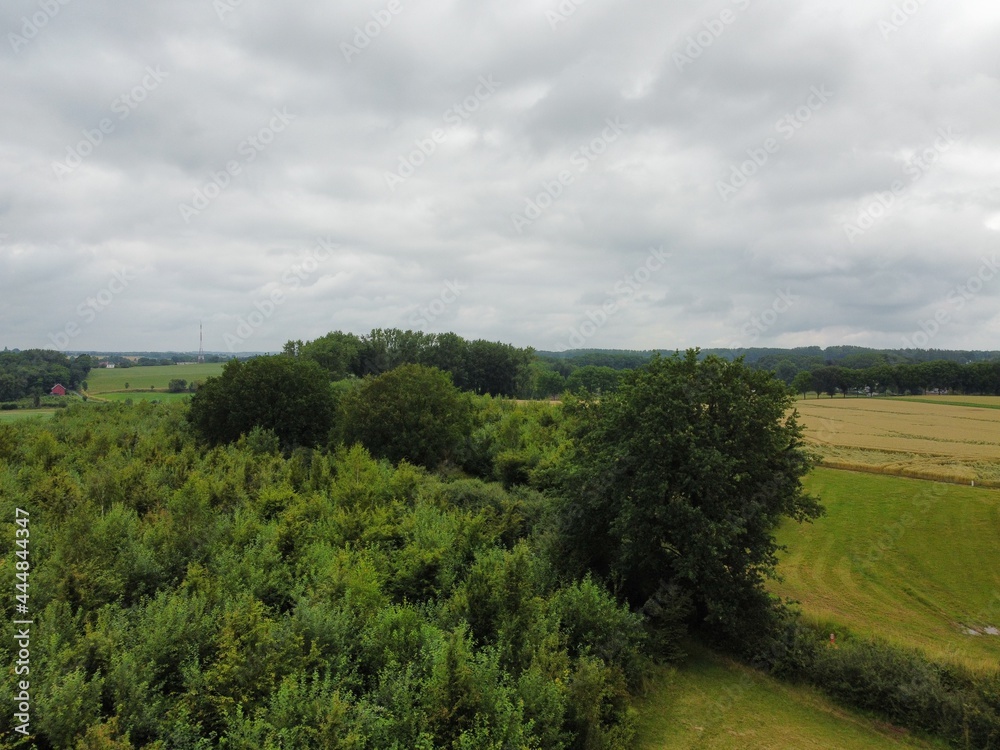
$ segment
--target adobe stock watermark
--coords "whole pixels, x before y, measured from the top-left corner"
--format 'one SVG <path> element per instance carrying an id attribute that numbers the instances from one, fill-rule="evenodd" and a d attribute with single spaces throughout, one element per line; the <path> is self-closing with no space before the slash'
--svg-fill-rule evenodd
<path id="1" fill-rule="evenodd" d="M 418 310 L 412 313 L 409 319 L 410 324 L 415 328 L 429 325 L 438 319 L 453 305 L 458 302 L 462 294 L 468 287 L 457 280 L 447 280 L 439 296 L 426 305 L 420 306 Z"/>
<path id="2" fill-rule="evenodd" d="M 749 148 L 745 151 L 750 158 L 739 164 L 731 164 L 729 168 L 730 173 L 728 179 L 716 181 L 716 188 L 722 200 L 726 202 L 748 184 L 749 180 L 761 170 L 782 147 L 782 143 L 775 137 L 767 137 L 759 148 Z M 814 114 L 820 110 L 834 95 L 824 84 L 818 87 L 812 86 L 804 104 L 782 116 L 775 124 L 775 131 L 786 142 L 795 136 L 797 132 L 811 120 Z"/>
<path id="3" fill-rule="evenodd" d="M 243 6 L 245 0 L 213 0 L 213 9 L 215 10 L 220 22 L 224 22 L 227 15 L 236 11 L 237 8 Z"/>
<path id="4" fill-rule="evenodd" d="M 686 43 L 683 52 L 676 52 L 672 58 L 678 69 L 682 71 L 703 55 L 738 17 L 737 13 L 728 8 L 721 11 L 717 17 L 704 21 L 702 25 L 704 28 L 693 35 L 686 35 Z M 751 0 L 732 0 L 732 4 L 741 12 L 750 8 Z"/>
<path id="5" fill-rule="evenodd" d="M 880 19 L 878 27 L 883 39 L 886 40 L 893 34 L 897 32 L 915 16 L 922 7 L 926 4 L 927 0 L 905 0 L 892 6 L 892 12 L 887 19 Z"/>
<path id="6" fill-rule="evenodd" d="M 76 314 L 80 321 L 74 320 L 67 321 L 62 330 L 49 334 L 49 339 L 57 350 L 65 351 L 71 342 L 75 338 L 83 331 L 84 327 L 92 323 L 97 319 L 98 315 L 111 306 L 117 296 L 128 289 L 130 283 L 137 278 L 132 269 L 125 267 L 113 272 L 111 278 L 106 285 L 93 295 L 89 296 L 76 307 Z"/>
<path id="7" fill-rule="evenodd" d="M 340 49 L 347 63 L 351 64 L 354 57 L 360 55 L 362 51 L 368 48 L 374 39 L 378 37 L 392 22 L 395 17 L 402 11 L 403 7 L 400 0 L 390 0 L 385 7 L 370 13 L 372 19 L 361 26 L 355 26 L 352 40 L 353 44 L 346 42 L 340 42 Z"/>
<path id="8" fill-rule="evenodd" d="M 69 4 L 72 0 L 40 0 L 39 5 L 40 9 L 29 16 L 23 16 L 19 35 L 12 32 L 8 34 L 8 39 L 15 54 L 19 54 L 20 50 L 36 38 L 44 28 L 48 26 L 49 22 L 58 15 L 63 7 Z"/>
<path id="9" fill-rule="evenodd" d="M 494 93 L 501 84 L 490 75 L 480 76 L 475 90 L 460 102 L 448 108 L 442 115 L 442 119 L 449 128 L 436 128 L 425 138 L 414 141 L 416 148 L 405 155 L 399 155 L 397 169 L 392 172 L 387 171 L 384 175 L 387 187 L 394 192 L 397 186 L 409 179 L 446 140 L 453 130 L 471 118 Z"/>
<path id="10" fill-rule="evenodd" d="M 574 151 L 570 158 L 570 165 L 576 168 L 576 174 L 569 169 L 560 170 L 552 179 L 541 183 L 542 190 L 533 197 L 525 197 L 523 211 L 510 214 L 511 221 L 518 234 L 522 234 L 525 227 L 531 225 L 564 194 L 566 188 L 574 182 L 577 174 L 583 173 L 608 150 L 609 146 L 619 139 L 630 126 L 621 122 L 620 116 L 606 118 L 604 128 L 600 134 Z"/>
<path id="11" fill-rule="evenodd" d="M 83 130 L 84 138 L 72 145 L 67 146 L 65 160 L 52 162 L 53 172 L 60 182 L 70 175 L 81 166 L 85 159 L 92 155 L 116 129 L 117 124 L 129 118 L 135 109 L 154 92 L 169 75 L 158 66 L 154 67 L 147 66 L 144 75 L 138 84 L 114 99 L 110 106 L 111 113 L 118 115 L 117 121 L 107 117 L 101 119 L 95 128 Z"/>
<path id="12" fill-rule="evenodd" d="M 297 289 L 318 270 L 321 264 L 331 258 L 334 251 L 340 246 L 332 241 L 330 237 L 316 239 L 316 244 L 303 261 L 294 263 L 280 276 L 280 285 L 258 300 L 253 305 L 253 310 L 246 314 L 237 317 L 237 324 L 233 332 L 224 334 L 224 340 L 229 351 L 233 352 L 237 351 L 236 347 L 246 342 L 274 315 L 278 308 L 286 302 L 288 293 Z"/>
<path id="13" fill-rule="evenodd" d="M 849 242 L 853 244 L 897 207 L 909 187 L 923 179 L 941 159 L 943 155 L 957 143 L 957 137 L 953 128 L 938 128 L 936 139 L 930 145 L 920 149 L 904 164 L 903 172 L 909 179 L 908 184 L 901 180 L 894 180 L 886 190 L 877 192 L 873 197 L 862 205 L 854 222 L 842 218 L 842 228 Z"/>
<path id="14" fill-rule="evenodd" d="M 953 313 L 962 309 L 979 295 L 988 283 L 1000 274 L 1000 256 L 995 252 L 991 258 L 982 258 L 980 268 L 964 282 L 953 287 L 946 296 L 943 304 L 938 307 L 931 318 L 918 321 L 919 330 L 901 338 L 906 349 L 925 349 L 941 328 L 951 322 Z"/>
<path id="15" fill-rule="evenodd" d="M 256 132 L 243 140 L 237 148 L 237 154 L 243 157 L 242 160 L 230 160 L 225 164 L 223 169 L 210 172 L 210 179 L 194 190 L 190 203 L 179 202 L 178 210 L 186 225 L 191 219 L 199 215 L 231 185 L 234 178 L 242 174 L 243 167 L 255 161 L 259 154 L 274 142 L 278 134 L 282 133 L 298 117 L 289 113 L 286 107 L 279 110 L 274 108 L 270 121 Z"/>
<path id="16" fill-rule="evenodd" d="M 551 28 L 555 30 L 561 23 L 565 23 L 587 0 L 561 0 L 555 9 L 546 10 L 545 16 Z"/>
<path id="17" fill-rule="evenodd" d="M 623 309 L 633 303 L 642 286 L 664 267 L 673 254 L 660 247 L 651 247 L 647 259 L 634 270 L 617 281 L 607 299 L 598 307 L 587 311 L 586 320 L 571 329 L 567 349 L 579 348 L 614 316 Z"/>
<path id="18" fill-rule="evenodd" d="M 741 339 L 731 343 L 729 348 L 739 350 L 756 343 L 760 337 L 774 326 L 782 315 L 786 314 L 801 297 L 791 291 L 791 287 L 783 290 L 777 290 L 770 306 L 762 312 L 752 316 L 740 328 Z"/>

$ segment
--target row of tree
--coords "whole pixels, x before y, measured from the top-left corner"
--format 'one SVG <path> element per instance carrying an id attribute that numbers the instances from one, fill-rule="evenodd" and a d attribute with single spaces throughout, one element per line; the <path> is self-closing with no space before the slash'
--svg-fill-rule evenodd
<path id="1" fill-rule="evenodd" d="M 5 350 L 0 353 L 0 401 L 13 401 L 24 398 L 48 393 L 55 384 L 59 383 L 70 389 L 76 389 L 83 381 L 96 362 L 87 354 L 71 358 L 57 351 L 36 349 L 17 351 Z"/>
<path id="2" fill-rule="evenodd" d="M 535 356 L 532 348 L 521 349 L 510 344 L 480 340 L 469 341 L 454 333 L 431 334 L 418 331 L 394 329 L 375 329 L 363 336 L 337 331 L 311 341 L 287 341 L 282 354 L 314 361 L 334 380 L 380 374 L 405 364 L 418 364 L 436 368 L 450 373 L 456 386 L 463 390 L 497 396 L 516 396 L 524 392 L 529 382 L 529 366 Z"/>
<path id="3" fill-rule="evenodd" d="M 920 394 L 928 391 L 957 392 L 965 394 L 1000 395 L 1000 361 L 976 362 L 965 364 L 942 360 L 916 364 L 879 365 L 862 369 L 854 369 L 836 366 L 825 366 L 797 373 L 792 379 L 791 386 L 794 391 L 805 394 L 811 392 L 833 396 L 838 394 L 867 393 Z"/>

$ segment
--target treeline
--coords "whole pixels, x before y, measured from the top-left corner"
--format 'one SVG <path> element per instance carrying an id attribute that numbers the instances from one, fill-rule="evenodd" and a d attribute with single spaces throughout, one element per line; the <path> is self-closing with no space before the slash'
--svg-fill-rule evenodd
<path id="1" fill-rule="evenodd" d="M 135 367 L 160 366 L 176 365 L 177 361 L 175 359 L 163 357 L 140 357 L 134 360 L 126 356 L 120 356 L 114 355 L 106 357 L 103 361 L 113 365 L 117 368 L 124 369 Z"/>
<path id="2" fill-rule="evenodd" d="M 530 382 L 529 366 L 535 356 L 532 348 L 521 349 L 509 344 L 479 340 L 469 341 L 454 333 L 430 334 L 419 331 L 392 329 L 375 329 L 363 336 L 337 331 L 311 341 L 288 341 L 283 348 L 283 354 L 317 362 L 332 380 L 382 374 L 405 364 L 416 364 L 437 368 L 451 374 L 454 384 L 460 389 L 480 394 L 514 397 L 524 393 Z"/>
<path id="3" fill-rule="evenodd" d="M 877 349 L 854 346 L 836 346 L 824 347 L 813 346 L 787 349 L 761 347 L 744 349 L 703 349 L 705 355 L 712 354 L 731 360 L 741 356 L 748 365 L 761 369 L 776 370 L 784 365 L 793 367 L 797 371 L 814 369 L 823 366 L 840 366 L 852 369 L 862 369 L 878 365 L 917 364 L 934 361 L 948 361 L 962 364 L 967 363 L 1000 360 L 1000 351 L 949 350 L 939 349 Z"/>
<path id="4" fill-rule="evenodd" d="M 700 351 L 699 357 L 717 356 L 730 362 L 738 358 L 754 369 L 768 371 L 798 392 L 811 391 L 822 393 L 872 392 L 915 393 L 933 389 L 956 390 L 966 393 L 1000 394 L 1000 378 L 997 373 L 1000 352 L 944 350 L 880 350 L 849 346 L 803 347 L 792 349 L 755 348 L 743 350 L 713 349 Z M 572 350 L 563 352 L 539 352 L 531 367 L 530 385 L 522 395 L 526 398 L 551 398 L 567 391 L 578 393 L 585 389 L 592 393 L 606 393 L 615 389 L 624 371 L 642 367 L 658 354 L 668 356 L 670 352 L 618 350 Z"/>
<path id="5" fill-rule="evenodd" d="M 193 362 L 199 356 L 194 352 L 183 353 L 167 352 L 100 352 L 96 351 L 82 352 L 89 355 L 97 362 L 101 361 L 113 364 L 117 367 L 152 366 L 159 366 Z M 204 356 L 205 363 L 223 363 L 232 358 L 232 354 L 222 355 L 207 352 Z M 254 355 L 241 354 L 240 358 L 246 358 Z"/>
<path id="6" fill-rule="evenodd" d="M 987 361 L 962 364 L 951 361 L 940 360 L 914 364 L 880 365 L 858 369 L 836 366 L 825 366 L 798 373 L 793 377 L 790 384 L 794 391 L 805 394 L 811 392 L 830 395 L 867 394 L 920 394 L 928 391 L 955 392 L 970 395 L 1000 395 L 1000 361 Z"/>
<path id="7" fill-rule="evenodd" d="M 654 352 L 613 351 L 605 350 L 576 350 L 569 352 L 539 352 L 532 363 L 526 389 L 521 394 L 523 398 L 544 399 L 557 397 L 567 391 L 578 394 L 585 391 L 594 394 L 608 393 L 616 389 L 623 374 L 627 371 L 636 369 L 648 363 L 653 356 Z"/>
<path id="8" fill-rule="evenodd" d="M 14 352 L 6 349 L 0 353 L 0 401 L 15 401 L 19 399 L 47 394 L 55 384 L 61 384 L 69 389 L 78 388 L 96 362 L 88 355 L 71 358 L 57 351 L 34 349 Z"/>

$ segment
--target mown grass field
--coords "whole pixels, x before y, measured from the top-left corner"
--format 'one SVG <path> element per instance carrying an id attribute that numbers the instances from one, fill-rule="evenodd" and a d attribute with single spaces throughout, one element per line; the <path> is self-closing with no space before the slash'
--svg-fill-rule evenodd
<path id="1" fill-rule="evenodd" d="M 129 385 L 129 391 L 140 390 L 148 391 L 152 388 L 165 391 L 171 379 L 183 379 L 189 382 L 220 375 L 224 366 L 223 363 L 202 364 L 104 369 L 94 369 L 88 375 L 88 394 L 104 398 L 107 393 L 126 390 L 125 383 Z M 157 394 L 161 397 L 165 394 Z"/>
<path id="2" fill-rule="evenodd" d="M 809 491 L 822 499 L 827 514 L 811 524 L 786 523 L 779 531 L 778 541 L 788 547 L 778 567 L 784 581 L 771 586 L 777 594 L 799 600 L 805 617 L 827 625 L 833 631 L 844 626 L 859 635 L 878 635 L 897 644 L 921 648 L 932 658 L 959 662 L 978 669 L 996 669 L 1000 659 L 1000 567 L 997 563 L 1000 535 L 1000 491 L 881 475 L 818 468 L 804 482 Z"/>
<path id="3" fill-rule="evenodd" d="M 183 401 L 192 397 L 192 392 L 172 393 L 160 391 L 142 391 L 129 389 L 130 391 L 103 393 L 95 397 L 108 401 L 131 401 L 135 402 L 142 401 L 154 401 L 162 403 L 166 402 Z"/>
<path id="4" fill-rule="evenodd" d="M 742 665 L 697 647 L 690 647 L 690 657 L 681 668 L 662 670 L 653 689 L 639 705 L 639 750 L 867 750 L 883 750 L 910 748 L 943 749 L 947 744 L 924 740 L 840 708 L 814 689 L 782 683 Z"/>
<path id="5" fill-rule="evenodd" d="M 21 419 L 32 418 L 49 419 L 57 410 L 55 409 L 20 409 L 8 411 L 0 411 L 0 423 L 5 422 L 10 422 Z"/>
<path id="6" fill-rule="evenodd" d="M 1000 397 L 943 396 L 916 398 L 829 398 L 797 400 L 796 405 L 809 447 L 819 454 L 825 466 L 944 481 L 1000 487 Z"/>

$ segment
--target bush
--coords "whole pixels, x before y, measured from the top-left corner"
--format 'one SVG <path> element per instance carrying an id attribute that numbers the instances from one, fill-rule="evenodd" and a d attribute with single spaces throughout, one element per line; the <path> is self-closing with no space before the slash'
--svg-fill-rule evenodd
<path id="1" fill-rule="evenodd" d="M 366 378 L 360 386 L 345 393 L 341 396 L 342 418 L 341 433 L 345 444 L 360 443 L 375 456 L 395 462 L 405 460 L 418 465 L 433 468 L 450 457 L 470 430 L 470 409 L 468 400 L 452 383 L 450 375 L 438 369 L 419 365 L 404 365 L 378 376 Z"/>
<path id="2" fill-rule="evenodd" d="M 279 356 L 253 358 L 245 363 L 235 359 L 226 365 L 221 376 L 208 379 L 192 398 L 188 419 L 198 432 L 212 444 L 234 442 L 257 427 L 272 430 L 286 450 L 299 445 L 314 446 L 326 442 L 333 423 L 334 401 L 325 373 L 315 362 Z"/>
<path id="3" fill-rule="evenodd" d="M 843 633 L 835 646 L 826 640 L 826 635 L 790 619 L 772 637 L 767 647 L 755 660 L 758 665 L 787 678 L 802 679 L 815 685 L 843 704 L 880 715 L 900 726 L 945 738 L 962 747 L 1000 748 L 1000 674 L 975 674 L 961 667 L 933 662 L 918 651 L 897 647 L 876 639 L 861 639 Z"/>

